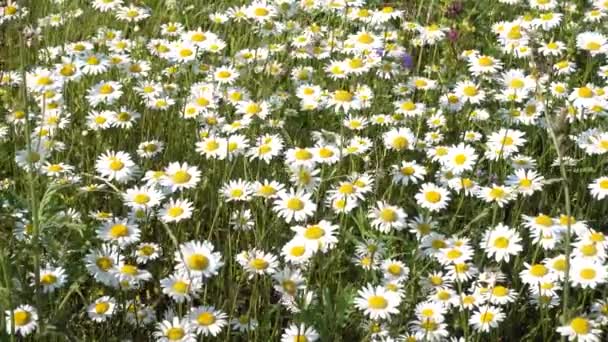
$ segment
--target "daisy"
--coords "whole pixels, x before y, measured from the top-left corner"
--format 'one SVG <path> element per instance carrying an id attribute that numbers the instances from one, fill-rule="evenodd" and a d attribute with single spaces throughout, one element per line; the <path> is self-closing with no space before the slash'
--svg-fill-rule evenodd
<path id="1" fill-rule="evenodd" d="M 228 323 L 226 314 L 220 310 L 218 310 L 211 306 L 200 306 L 191 308 L 188 315 L 192 327 L 196 329 L 197 334 L 201 334 L 203 336 L 217 336 Z"/>
<path id="2" fill-rule="evenodd" d="M 386 259 L 381 263 L 381 268 L 383 272 L 384 278 L 393 281 L 397 281 L 399 282 L 407 280 L 409 273 L 409 268 L 402 262 L 397 260 L 391 259 Z"/>
<path id="3" fill-rule="evenodd" d="M 384 144 L 388 149 L 397 151 L 401 151 L 413 148 L 416 143 L 416 139 L 414 133 L 410 129 L 403 127 L 397 129 L 393 129 L 383 134 L 383 138 Z"/>
<path id="4" fill-rule="evenodd" d="M 227 202 L 249 201 L 253 193 L 252 183 L 248 182 L 240 179 L 231 181 L 220 188 L 220 192 Z"/>
<path id="5" fill-rule="evenodd" d="M 88 90 L 87 99 L 91 106 L 95 107 L 100 104 L 112 104 L 118 100 L 123 94 L 122 90 L 122 86 L 120 83 L 112 81 L 101 81 Z"/>
<path id="6" fill-rule="evenodd" d="M 21 305 L 13 310 L 9 310 L 5 311 L 6 317 L 6 330 L 8 334 L 11 334 L 12 326 L 14 321 L 14 333 L 22 336 L 26 336 L 36 330 L 38 325 L 38 317 L 37 310 L 33 307 L 29 305 Z"/>
<path id="7" fill-rule="evenodd" d="M 174 222 L 176 223 L 188 219 L 192 217 L 193 209 L 193 203 L 187 199 L 171 199 L 166 203 L 164 204 L 162 209 L 160 209 L 158 214 L 162 222 L 167 223 Z"/>
<path id="8" fill-rule="evenodd" d="M 309 217 L 313 215 L 316 210 L 316 206 L 311 199 L 312 195 L 299 190 L 290 189 L 289 191 L 280 191 L 277 195 L 273 209 L 277 214 L 287 222 L 291 222 L 293 221 L 300 222 L 304 221 Z"/>
<path id="9" fill-rule="evenodd" d="M 447 153 L 441 160 L 444 167 L 450 170 L 456 174 L 471 170 L 474 166 L 477 159 L 474 148 L 468 145 L 462 143 L 460 144 L 449 148 Z"/>
<path id="10" fill-rule="evenodd" d="M 116 306 L 116 301 L 112 297 L 104 296 L 97 299 L 92 303 L 88 306 L 87 311 L 88 317 L 95 322 L 104 322 L 112 317 L 114 313 Z"/>
<path id="11" fill-rule="evenodd" d="M 305 264 L 314 254 L 318 249 L 318 245 L 310 244 L 307 239 L 303 238 L 299 236 L 295 236 L 282 247 L 281 254 L 284 257 L 285 261 L 295 265 Z"/>
<path id="12" fill-rule="evenodd" d="M 148 141 L 145 141 L 139 144 L 137 149 L 137 153 L 139 157 L 146 158 L 152 158 L 163 152 L 164 148 L 164 143 L 158 140 L 152 140 Z"/>
<path id="13" fill-rule="evenodd" d="M 447 189 L 438 186 L 432 183 L 423 183 L 419 191 L 415 196 L 418 205 L 433 212 L 446 208 L 450 199 L 450 195 Z"/>
<path id="14" fill-rule="evenodd" d="M 475 330 L 483 332 L 489 332 L 491 328 L 496 328 L 506 317 L 501 308 L 487 305 L 488 306 L 482 306 L 477 309 L 473 314 L 469 320 L 469 323 Z"/>
<path id="15" fill-rule="evenodd" d="M 122 194 L 123 200 L 126 205 L 134 209 L 142 209 L 146 210 L 158 206 L 164 197 L 163 193 L 159 191 L 153 187 L 149 187 L 143 186 L 141 187 L 136 187 L 128 189 Z"/>
<path id="16" fill-rule="evenodd" d="M 122 258 L 120 255 L 117 247 L 112 245 L 102 245 L 100 249 L 93 250 L 86 255 L 85 259 L 88 272 L 97 280 L 107 285 L 112 286 L 117 284 L 117 281 L 110 272 L 118 264 L 122 262 Z"/>
<path id="17" fill-rule="evenodd" d="M 300 238 L 312 247 L 314 251 L 319 250 L 324 253 L 333 248 L 337 244 L 338 240 L 335 236 L 337 234 L 338 226 L 332 224 L 329 221 L 323 220 L 316 224 L 305 226 L 295 226 L 291 229 L 296 232 L 296 237 L 293 239 Z"/>
<path id="18" fill-rule="evenodd" d="M 382 201 L 378 201 L 375 208 L 371 209 L 367 217 L 372 220 L 371 226 L 383 233 L 387 233 L 394 229 L 398 231 L 403 229 L 406 225 L 406 221 L 407 215 L 404 210 L 398 207 L 390 205 Z"/>
<path id="19" fill-rule="evenodd" d="M 470 81 L 462 81 L 457 83 L 454 92 L 456 96 L 464 101 L 469 102 L 473 104 L 479 104 L 485 97 L 485 92 L 476 84 Z"/>
<path id="20" fill-rule="evenodd" d="M 115 243 L 123 248 L 139 241 L 140 237 L 140 230 L 137 225 L 125 219 L 115 218 L 104 223 L 97 231 L 97 235 L 101 240 Z"/>
<path id="21" fill-rule="evenodd" d="M 60 288 L 65 284 L 67 278 L 65 270 L 61 267 L 52 267 L 48 266 L 41 269 L 39 276 L 41 286 L 44 293 L 51 293 Z M 31 286 L 34 287 L 35 283 Z"/>
<path id="22" fill-rule="evenodd" d="M 495 203 L 501 208 L 507 203 L 513 199 L 515 193 L 513 188 L 494 184 L 490 187 L 479 187 L 477 191 L 477 197 L 483 200 L 488 203 Z"/>
<path id="23" fill-rule="evenodd" d="M 523 250 L 521 243 L 521 238 L 517 231 L 506 226 L 500 223 L 495 227 L 492 230 L 486 231 L 480 243 L 480 247 L 484 249 L 489 257 L 493 257 L 498 262 L 504 261 L 509 262 L 511 255 L 516 255 Z"/>
<path id="24" fill-rule="evenodd" d="M 594 180 L 591 184 L 588 185 L 588 188 L 592 196 L 597 200 L 602 200 L 607 197 L 608 197 L 608 177 L 604 176 Z"/>
<path id="25" fill-rule="evenodd" d="M 427 173 L 426 168 L 420 165 L 415 161 L 410 162 L 406 161 L 402 161 L 400 165 L 391 165 L 391 173 L 393 182 L 404 185 L 408 185 L 409 183 L 416 184 L 423 180 Z"/>
<path id="26" fill-rule="evenodd" d="M 358 296 L 355 300 L 355 306 L 371 319 L 388 319 L 391 315 L 399 313 L 398 306 L 401 300 L 397 294 L 387 290 L 382 286 L 374 286 L 368 283 L 364 288 L 358 291 Z"/>
<path id="27" fill-rule="evenodd" d="M 126 183 L 134 178 L 137 172 L 137 168 L 135 164 L 128 153 L 120 151 L 116 152 L 110 150 L 99 156 L 95 165 L 96 170 L 102 177 L 106 178 L 110 181 L 115 180 L 120 183 Z"/>
<path id="28" fill-rule="evenodd" d="M 134 252 L 136 259 L 137 263 L 142 264 L 152 261 L 159 258 L 162 253 L 162 248 L 158 244 L 154 243 L 143 242 L 139 244 Z"/>
<path id="29" fill-rule="evenodd" d="M 543 283 L 555 279 L 555 274 L 551 272 L 549 268 L 542 264 L 533 264 L 533 265 L 523 262 L 526 269 L 520 272 L 520 277 L 523 283 L 527 284 L 532 287 L 538 286 L 539 283 Z"/>
<path id="30" fill-rule="evenodd" d="M 567 325 L 561 326 L 556 329 L 559 334 L 564 337 L 568 337 L 568 341 L 591 342 L 599 342 L 602 334 L 602 330 L 598 328 L 595 321 L 591 319 L 584 316 L 576 316 L 570 320 L 570 321 Z"/>
<path id="31" fill-rule="evenodd" d="M 197 340 L 195 333 L 195 329 L 186 318 L 182 319 L 178 317 L 173 317 L 169 320 L 164 320 L 156 324 L 156 330 L 153 334 L 157 341 L 162 342 L 196 342 Z"/>
<path id="32" fill-rule="evenodd" d="M 597 32 L 591 32 L 587 31 L 581 33 L 577 35 L 576 40 L 576 44 L 579 49 L 589 52 L 591 56 L 595 56 L 599 54 L 605 54 L 608 50 L 608 41 L 606 37 L 602 34 Z"/>
<path id="33" fill-rule="evenodd" d="M 276 272 L 276 268 L 278 267 L 278 260 L 273 254 L 264 252 L 264 251 L 256 249 L 246 250 L 236 255 L 236 260 L 245 270 L 249 274 L 249 278 L 252 278 L 256 275 L 271 275 Z"/>
<path id="34" fill-rule="evenodd" d="M 186 163 L 172 162 L 165 168 L 163 177 L 161 180 L 161 185 L 168 187 L 173 191 L 181 191 L 181 190 L 194 188 L 200 180 L 200 175 L 201 173 L 196 166 L 190 166 Z"/>
<path id="35" fill-rule="evenodd" d="M 191 301 L 193 297 L 197 297 L 197 292 L 201 291 L 202 285 L 200 279 L 200 277 L 190 276 L 184 272 L 177 272 L 166 278 L 160 280 L 160 285 L 162 289 L 162 292 L 178 303 L 182 303 L 185 301 Z"/>
<path id="36" fill-rule="evenodd" d="M 291 323 L 289 327 L 287 327 L 281 337 L 281 342 L 291 342 L 295 341 L 302 342 L 313 342 L 319 340 L 319 335 L 316 330 L 312 327 L 308 327 L 302 323 L 299 325 Z"/>
<path id="37" fill-rule="evenodd" d="M 517 192 L 526 196 L 531 196 L 534 192 L 542 190 L 544 183 L 544 177 L 533 170 L 517 169 L 514 174 L 509 176 L 506 181 L 506 184 L 511 186 L 515 188 Z"/>
<path id="38" fill-rule="evenodd" d="M 570 280 L 573 286 L 579 286 L 583 288 L 594 288 L 598 285 L 607 282 L 608 272 L 605 265 L 593 260 L 579 258 L 572 260 L 570 275 Z"/>
<path id="39" fill-rule="evenodd" d="M 188 272 L 193 276 L 201 276 L 205 278 L 210 278 L 218 273 L 219 268 L 223 266 L 220 252 L 214 252 L 214 247 L 209 241 L 190 241 L 180 245 L 179 251 L 175 252 L 174 258 L 177 263 L 176 270 L 188 273 Z"/>

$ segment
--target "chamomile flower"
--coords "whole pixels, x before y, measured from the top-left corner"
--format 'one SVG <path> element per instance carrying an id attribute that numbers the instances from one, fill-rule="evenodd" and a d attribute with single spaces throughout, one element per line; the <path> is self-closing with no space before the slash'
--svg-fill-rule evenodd
<path id="1" fill-rule="evenodd" d="M 191 308 L 188 316 L 192 326 L 196 330 L 197 334 L 204 336 L 217 336 L 228 323 L 227 318 L 229 317 L 225 313 L 211 306 L 200 306 Z"/>
<path id="2" fill-rule="evenodd" d="M 210 278 L 218 273 L 219 268 L 223 266 L 220 252 L 214 252 L 214 246 L 208 241 L 190 241 L 180 245 L 179 251 L 176 251 L 174 258 L 177 263 L 176 269 L 190 274 L 194 276 L 201 276 L 205 278 Z"/>
<path id="3" fill-rule="evenodd" d="M 596 322 L 588 317 L 582 316 L 576 316 L 570 320 L 568 324 L 561 326 L 556 329 L 559 334 L 564 337 L 567 337 L 569 341 L 590 342 L 599 342 L 602 334 L 602 330 L 597 327 Z"/>
<path id="4" fill-rule="evenodd" d="M 316 210 L 316 205 L 311 200 L 312 195 L 299 190 L 290 189 L 289 191 L 280 191 L 277 195 L 273 209 L 277 214 L 287 222 L 291 222 L 293 221 L 300 222 L 304 221 L 309 217 L 313 215 Z"/>
<path id="5" fill-rule="evenodd" d="M 265 252 L 256 248 L 251 250 L 246 250 L 236 255 L 236 260 L 245 270 L 251 279 L 256 275 L 271 275 L 275 273 L 278 266 L 278 260 L 273 254 Z"/>
<path id="6" fill-rule="evenodd" d="M 24 337 L 28 335 L 38 328 L 38 315 L 37 310 L 33 307 L 29 305 L 20 305 L 14 309 L 5 311 L 6 315 L 6 320 L 5 318 L 7 333 L 11 334 L 12 327 L 14 323 L 14 333 Z"/>
<path id="7" fill-rule="evenodd" d="M 387 290 L 381 286 L 375 286 L 368 284 L 358 291 L 358 296 L 355 300 L 355 306 L 371 319 L 388 319 L 392 315 L 396 314 L 400 311 L 397 308 L 401 301 L 398 294 Z"/>
<path id="8" fill-rule="evenodd" d="M 380 201 L 376 203 L 376 207 L 370 210 L 368 217 L 371 221 L 372 227 L 384 233 L 388 233 L 394 229 L 398 231 L 405 228 L 407 215 L 403 209 L 395 206 L 390 205 L 384 202 Z"/>
<path id="9" fill-rule="evenodd" d="M 96 300 L 87 307 L 87 313 L 89 318 L 95 322 L 99 323 L 104 322 L 109 319 L 113 316 L 116 309 L 116 301 L 112 297 L 108 296 L 102 296 Z"/>
<path id="10" fill-rule="evenodd" d="M 417 202 L 420 206 L 433 212 L 441 210 L 447 207 L 450 200 L 450 195 L 448 191 L 444 188 L 436 185 L 432 183 L 423 183 L 419 191 L 415 196 Z"/>
<path id="11" fill-rule="evenodd" d="M 480 247 L 484 249 L 489 257 L 493 257 L 498 262 L 504 261 L 509 262 L 511 256 L 516 255 L 523 250 L 519 233 L 513 229 L 500 223 L 495 227 L 488 231 L 486 231 L 480 243 Z"/>
<path id="12" fill-rule="evenodd" d="M 200 180 L 200 172 L 196 166 L 190 166 L 186 163 L 172 162 L 165 168 L 163 177 L 161 180 L 161 185 L 168 187 L 173 191 L 179 191 L 194 188 Z"/>

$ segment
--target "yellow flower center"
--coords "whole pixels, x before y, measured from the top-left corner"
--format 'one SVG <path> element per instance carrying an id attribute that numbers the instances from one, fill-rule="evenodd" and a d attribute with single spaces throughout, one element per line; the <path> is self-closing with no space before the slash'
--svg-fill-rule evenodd
<path id="1" fill-rule="evenodd" d="M 29 323 L 31 319 L 31 315 L 29 312 L 22 310 L 17 310 L 19 311 L 14 311 L 14 315 L 13 316 L 16 327 L 23 326 Z"/>
<path id="2" fill-rule="evenodd" d="M 267 16 L 269 13 L 268 9 L 261 7 L 259 7 L 254 10 L 254 14 L 257 16 L 264 17 L 262 16 Z"/>
<path id="3" fill-rule="evenodd" d="M 215 323 L 216 319 L 214 314 L 210 312 L 202 312 L 204 313 L 199 314 L 197 318 L 197 322 L 199 325 L 208 326 L 214 323 Z"/>
<path id="4" fill-rule="evenodd" d="M 510 242 L 508 238 L 504 237 L 498 237 L 494 242 L 494 247 L 502 249 L 504 249 L 508 247 Z"/>
<path id="5" fill-rule="evenodd" d="M 363 33 L 358 36 L 357 41 L 362 44 L 370 44 L 374 42 L 375 40 L 373 36 L 367 33 Z"/>
<path id="6" fill-rule="evenodd" d="M 53 284 L 56 283 L 57 279 L 58 278 L 54 275 L 49 273 L 42 275 L 41 279 L 40 277 L 40 282 L 44 285 L 48 286 Z"/>
<path id="7" fill-rule="evenodd" d="M 379 215 L 383 222 L 394 222 L 397 220 L 398 216 L 395 210 L 394 210 L 390 208 L 385 208 L 380 211 Z"/>
<path id="8" fill-rule="evenodd" d="M 349 102 L 352 100 L 353 96 L 349 91 L 341 90 L 337 90 L 334 95 L 334 99 L 340 102 Z"/>
<path id="9" fill-rule="evenodd" d="M 183 329 L 178 327 L 175 327 L 168 329 L 165 336 L 170 340 L 173 341 L 181 340 L 185 335 L 185 333 Z"/>
<path id="10" fill-rule="evenodd" d="M 478 59 L 478 61 L 479 65 L 483 67 L 488 67 L 493 65 L 494 64 L 492 59 L 490 57 L 486 56 L 483 56 Z"/>
<path id="11" fill-rule="evenodd" d="M 301 200 L 297 198 L 292 198 L 287 201 L 287 208 L 293 211 L 299 211 L 303 209 L 305 205 L 305 203 Z"/>
<path id="12" fill-rule="evenodd" d="M 176 292 L 183 295 L 187 293 L 189 285 L 186 282 L 179 280 L 172 285 L 172 289 Z"/>
<path id="13" fill-rule="evenodd" d="M 136 195 L 135 195 L 133 200 L 136 204 L 143 205 L 147 204 L 150 200 L 152 198 L 146 194 L 141 193 Z"/>
<path id="14" fill-rule="evenodd" d="M 296 160 L 308 160 L 312 158 L 313 156 L 313 154 L 309 151 L 306 149 L 299 149 L 295 152 L 295 156 Z"/>
<path id="15" fill-rule="evenodd" d="M 536 264 L 532 266 L 531 265 L 530 271 L 529 269 L 530 274 L 536 277 L 541 277 L 545 276 L 548 272 L 548 270 L 544 265 L 540 264 Z"/>
<path id="16" fill-rule="evenodd" d="M 373 295 L 368 298 L 368 306 L 373 309 L 384 309 L 388 306 L 388 302 L 383 296 Z"/>
<path id="17" fill-rule="evenodd" d="M 576 317 L 571 321 L 570 326 L 575 333 L 580 335 L 584 335 L 589 333 L 591 329 L 591 326 L 588 320 L 584 318 L 580 317 Z"/>
<path id="18" fill-rule="evenodd" d="M 437 203 L 440 201 L 441 201 L 442 196 L 441 195 L 438 191 L 430 190 L 432 191 L 427 191 L 425 194 L 425 200 L 431 203 Z"/>
<path id="19" fill-rule="evenodd" d="M 308 239 L 315 240 L 319 239 L 325 235 L 325 231 L 319 226 L 315 225 L 315 226 L 308 227 L 304 233 L 304 236 Z"/>
<path id="20" fill-rule="evenodd" d="M 167 214 L 169 216 L 174 218 L 179 216 L 183 214 L 184 213 L 184 209 L 180 207 L 176 206 L 177 207 L 172 207 L 168 209 Z"/>
<path id="21" fill-rule="evenodd" d="M 301 246 L 295 246 L 291 248 L 290 253 L 293 256 L 298 257 L 302 256 L 305 252 L 306 251 L 305 247 Z"/>
<path id="22" fill-rule="evenodd" d="M 478 93 L 478 91 L 476 87 L 474 86 L 472 86 L 468 85 L 470 86 L 465 86 L 463 89 L 463 93 L 467 96 L 472 97 L 477 95 Z"/>
<path id="23" fill-rule="evenodd" d="M 578 89 L 578 96 L 582 98 L 592 98 L 593 96 L 593 92 L 589 87 L 583 86 Z"/>
<path id="24" fill-rule="evenodd" d="M 96 260 L 96 264 L 98 268 L 105 272 L 109 271 L 112 267 L 113 265 L 113 261 L 108 257 L 102 256 Z"/>
<path id="25" fill-rule="evenodd" d="M 176 172 L 175 173 L 172 177 L 173 182 L 177 184 L 184 184 L 188 182 L 193 177 L 186 171 L 180 170 Z"/>
<path id="26" fill-rule="evenodd" d="M 124 224 L 120 223 L 114 225 L 110 228 L 109 235 L 113 238 L 115 239 L 128 236 L 129 232 L 129 231 L 128 227 Z"/>
<path id="27" fill-rule="evenodd" d="M 205 256 L 201 254 L 193 254 L 188 258 L 187 262 L 187 266 L 191 269 L 197 271 L 202 271 L 206 269 L 209 265 L 209 259 Z"/>
<path id="28" fill-rule="evenodd" d="M 487 323 L 485 324 L 492 322 L 493 318 L 494 318 L 494 314 L 490 312 L 485 312 L 480 315 L 480 321 L 483 323 Z"/>
<path id="29" fill-rule="evenodd" d="M 585 268 L 580 271 L 580 277 L 586 280 L 591 280 L 596 278 L 596 271 L 592 268 Z"/>
<path id="30" fill-rule="evenodd" d="M 109 310 L 110 306 L 108 302 L 100 302 L 96 304 L 95 305 L 94 307 L 95 313 L 100 315 L 105 313 Z"/>
<path id="31" fill-rule="evenodd" d="M 256 258 L 250 261 L 250 266 L 257 270 L 262 270 L 266 269 L 269 265 L 269 264 L 265 259 L 261 258 Z"/>
<path id="32" fill-rule="evenodd" d="M 399 137 L 394 138 L 391 145 L 392 145 L 392 147 L 398 150 L 402 150 L 407 148 L 409 146 L 409 142 L 407 138 L 402 136 L 397 136 Z"/>
<path id="33" fill-rule="evenodd" d="M 114 92 L 114 88 L 109 84 L 103 84 L 99 89 L 99 93 L 102 94 L 106 95 L 111 93 Z"/>

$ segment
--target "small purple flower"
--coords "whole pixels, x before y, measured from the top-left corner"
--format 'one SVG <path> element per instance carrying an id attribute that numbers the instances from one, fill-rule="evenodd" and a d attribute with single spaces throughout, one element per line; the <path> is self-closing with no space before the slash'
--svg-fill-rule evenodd
<path id="1" fill-rule="evenodd" d="M 382 48 L 376 48 L 373 50 L 376 55 L 380 57 L 383 57 L 385 53 L 384 49 Z"/>
<path id="2" fill-rule="evenodd" d="M 404 67 L 410 69 L 411 69 L 415 66 L 414 65 L 413 57 L 407 52 L 402 55 L 402 62 Z"/>
<path id="3" fill-rule="evenodd" d="M 457 29 L 453 28 L 448 32 L 447 36 L 449 40 L 453 43 L 457 41 L 459 37 L 459 33 Z"/>

